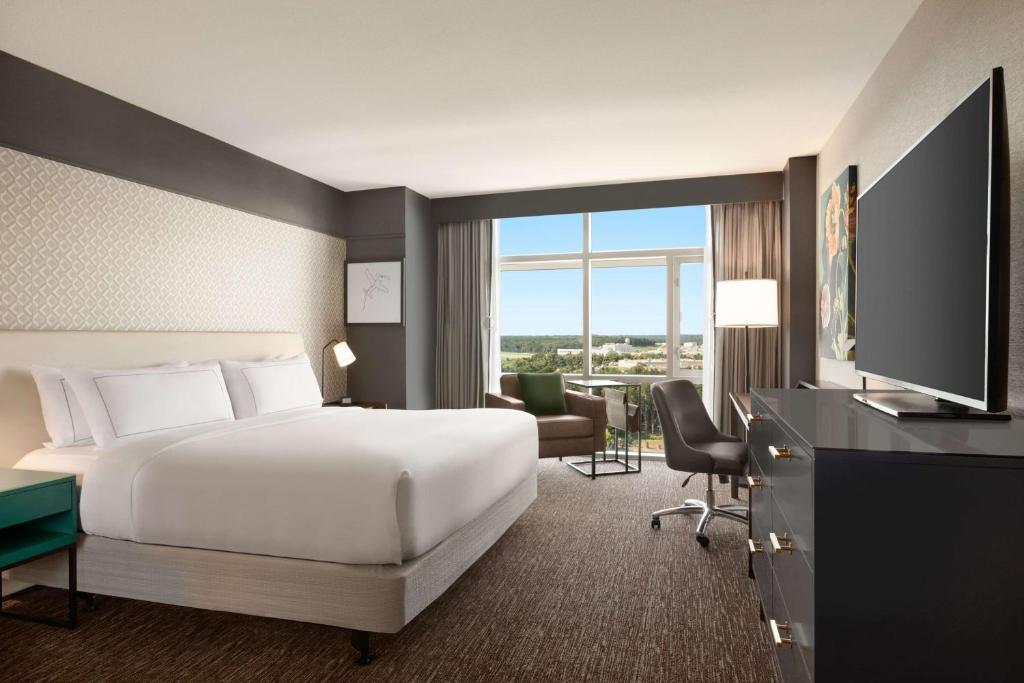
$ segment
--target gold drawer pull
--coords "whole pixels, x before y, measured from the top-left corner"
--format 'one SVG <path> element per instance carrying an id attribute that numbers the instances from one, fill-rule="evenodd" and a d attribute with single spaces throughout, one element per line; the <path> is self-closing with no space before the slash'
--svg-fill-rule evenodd
<path id="1" fill-rule="evenodd" d="M 759 414 L 747 413 L 747 421 L 752 423 L 757 422 L 763 421 L 766 419 L 765 416 Z"/>
<path id="2" fill-rule="evenodd" d="M 794 550 L 794 546 L 787 534 L 782 534 L 781 537 L 772 532 L 769 537 L 773 553 L 778 554 L 785 552 L 792 553 Z"/>
<path id="3" fill-rule="evenodd" d="M 751 555 L 759 554 L 760 553 L 764 553 L 763 541 L 759 540 L 752 539 L 748 539 L 749 551 Z"/>
<path id="4" fill-rule="evenodd" d="M 783 623 L 779 623 L 772 619 L 769 623 L 772 634 L 773 641 L 777 647 L 793 647 L 795 642 L 791 635 L 791 628 L 789 624 Z M 783 631 L 787 634 L 785 636 L 781 635 Z"/>
<path id="5" fill-rule="evenodd" d="M 790 448 L 786 447 L 777 448 L 774 446 L 769 446 L 769 452 L 774 460 L 792 459 L 794 457 Z"/>
<path id="6" fill-rule="evenodd" d="M 748 488 L 752 489 L 765 487 L 766 485 L 761 477 L 757 476 L 749 476 L 748 474 L 747 479 Z"/>

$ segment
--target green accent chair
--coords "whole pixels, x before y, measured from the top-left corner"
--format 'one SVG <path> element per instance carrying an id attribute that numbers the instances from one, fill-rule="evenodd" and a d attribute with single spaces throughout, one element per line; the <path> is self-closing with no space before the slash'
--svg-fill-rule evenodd
<path id="1" fill-rule="evenodd" d="M 604 452 L 606 445 L 607 416 L 604 398 L 565 389 L 564 382 L 560 380 L 554 390 L 560 391 L 565 407 L 565 414 L 537 415 L 539 442 L 539 454 L 541 458 L 584 455 L 588 456 L 598 452 Z M 527 407 L 523 397 L 523 392 L 518 374 L 505 374 L 500 377 L 501 394 L 489 393 L 485 394 L 485 407 L 490 408 L 510 409 L 526 411 Z M 552 404 L 558 404 L 558 396 L 548 397 Z"/>

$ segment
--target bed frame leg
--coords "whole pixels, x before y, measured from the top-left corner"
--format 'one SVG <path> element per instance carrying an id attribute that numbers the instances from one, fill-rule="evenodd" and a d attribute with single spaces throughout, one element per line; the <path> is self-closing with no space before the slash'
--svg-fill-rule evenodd
<path id="1" fill-rule="evenodd" d="M 370 636 L 369 632 L 360 630 L 353 630 L 351 636 L 351 641 L 352 647 L 356 649 L 359 653 L 357 663 L 361 665 L 369 665 L 372 661 L 372 657 L 370 653 Z"/>

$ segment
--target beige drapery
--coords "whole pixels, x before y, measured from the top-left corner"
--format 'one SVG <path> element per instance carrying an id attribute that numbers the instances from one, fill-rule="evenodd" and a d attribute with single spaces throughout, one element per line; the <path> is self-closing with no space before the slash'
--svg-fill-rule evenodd
<path id="1" fill-rule="evenodd" d="M 714 256 L 714 281 L 753 278 L 775 279 L 781 283 L 781 203 L 777 201 L 711 205 L 711 221 Z M 730 403 L 729 392 L 744 392 L 746 355 L 743 329 L 716 328 L 714 421 L 725 432 L 740 435 L 740 427 Z M 780 328 L 751 328 L 749 332 L 751 366 L 750 371 L 752 387 L 778 387 L 781 376 Z"/>
<path id="2" fill-rule="evenodd" d="M 474 220 L 442 224 L 438 230 L 436 377 L 436 408 L 475 408 L 484 406 L 484 395 L 488 388 L 491 350 L 490 318 L 491 302 L 493 220 Z"/>

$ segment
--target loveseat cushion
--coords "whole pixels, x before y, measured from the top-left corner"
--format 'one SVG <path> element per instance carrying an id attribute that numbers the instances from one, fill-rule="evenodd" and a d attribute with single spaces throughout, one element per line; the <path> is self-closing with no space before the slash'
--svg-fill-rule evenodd
<path id="1" fill-rule="evenodd" d="M 540 440 L 582 437 L 592 437 L 594 428 L 593 419 L 568 414 L 553 416 L 537 416 L 538 434 Z"/>

